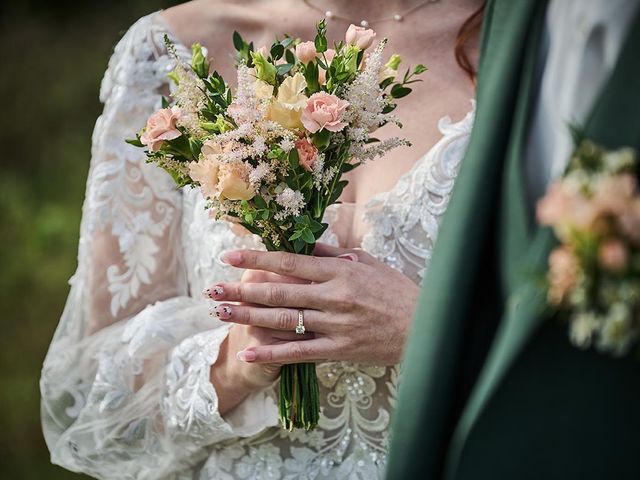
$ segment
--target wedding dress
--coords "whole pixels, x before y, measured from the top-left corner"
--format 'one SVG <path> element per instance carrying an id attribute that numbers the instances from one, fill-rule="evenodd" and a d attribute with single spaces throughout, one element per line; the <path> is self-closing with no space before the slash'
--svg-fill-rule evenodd
<path id="1" fill-rule="evenodd" d="M 202 298 L 201 291 L 218 281 L 237 281 L 242 273 L 219 262 L 219 253 L 232 249 L 261 247 L 253 235 L 237 236 L 226 223 L 210 219 L 198 188 L 176 189 L 167 173 L 146 162 L 142 151 L 124 143 L 159 105 L 159 94 L 168 88 L 166 75 L 173 67 L 162 42 L 165 33 L 172 37 L 159 12 L 138 20 L 117 45 L 102 83 L 101 98 L 105 108 L 94 129 L 92 157 L 82 218 L 77 271 L 70 281 L 71 291 L 44 364 L 41 380 L 43 430 L 53 462 L 69 469 L 108 479 L 322 479 L 373 479 L 383 475 L 400 368 L 332 362 L 317 365 L 323 414 L 317 430 L 286 432 L 278 426 L 275 387 L 254 393 L 223 419 L 217 409 L 217 396 L 208 376 L 229 327 L 207 313 L 213 302 Z M 361 243 L 364 249 L 419 283 L 423 276 L 468 138 L 473 120 L 473 110 L 458 124 L 445 118 L 440 121 L 441 139 L 391 191 L 377 196 L 367 206 L 368 231 Z M 335 244 L 336 236 L 330 229 L 323 240 Z M 327 212 L 330 225 L 339 210 L 340 206 Z M 178 44 L 179 55 L 189 57 L 188 49 Z"/>

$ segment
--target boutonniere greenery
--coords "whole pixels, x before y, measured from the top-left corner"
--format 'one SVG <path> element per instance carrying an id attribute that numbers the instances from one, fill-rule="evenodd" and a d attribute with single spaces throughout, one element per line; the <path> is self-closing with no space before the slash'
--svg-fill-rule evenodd
<path id="1" fill-rule="evenodd" d="M 570 339 L 573 344 L 584 349 L 593 347 L 599 351 L 618 357 L 625 355 L 635 348 L 640 338 L 640 194 L 637 183 L 638 161 L 636 152 L 628 147 L 610 151 L 583 138 L 575 149 L 565 175 L 550 185 L 545 195 L 537 204 L 537 216 L 540 224 L 551 227 L 560 244 L 549 255 L 547 277 L 547 296 L 549 304 L 560 311 L 568 321 Z"/>

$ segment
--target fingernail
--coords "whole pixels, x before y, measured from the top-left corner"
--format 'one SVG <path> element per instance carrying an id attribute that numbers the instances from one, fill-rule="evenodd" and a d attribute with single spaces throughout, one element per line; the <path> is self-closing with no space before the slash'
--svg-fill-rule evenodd
<path id="1" fill-rule="evenodd" d="M 222 286 L 215 286 L 205 290 L 205 291 L 210 298 L 219 298 L 224 294 L 224 290 Z"/>
<path id="2" fill-rule="evenodd" d="M 209 314 L 217 317 L 224 320 L 230 318 L 232 311 L 231 312 L 231 307 L 226 305 L 218 305 L 214 307 L 209 309 Z"/>
<path id="3" fill-rule="evenodd" d="M 229 251 L 231 252 L 226 252 L 222 254 L 221 258 L 223 262 L 233 266 L 238 264 L 242 261 L 242 256 L 240 252 L 236 251 Z"/>
<path id="4" fill-rule="evenodd" d="M 339 255 L 338 256 L 337 258 L 340 258 L 351 261 L 358 262 L 359 259 L 357 255 L 353 253 L 348 253 Z"/>
<path id="5" fill-rule="evenodd" d="M 244 351 L 239 351 L 237 354 L 237 359 L 241 361 L 247 362 L 251 362 L 255 360 L 256 358 L 256 353 L 252 351 L 248 351 L 242 350 Z"/>

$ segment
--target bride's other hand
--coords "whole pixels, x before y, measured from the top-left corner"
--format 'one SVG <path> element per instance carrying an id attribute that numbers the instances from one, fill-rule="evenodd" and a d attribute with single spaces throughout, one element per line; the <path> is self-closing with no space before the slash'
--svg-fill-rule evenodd
<path id="1" fill-rule="evenodd" d="M 273 363 L 248 363 L 242 360 L 242 354 L 238 354 L 254 347 L 275 345 L 301 339 L 301 337 L 292 332 L 248 325 L 235 324 L 230 327 L 228 338 L 222 343 L 217 362 L 212 366 L 210 377 L 218 394 L 219 404 L 219 410 L 223 415 L 232 409 L 244 399 L 249 393 L 267 387 L 276 380 L 280 372 L 281 364 Z M 288 283 L 302 283 L 302 280 L 283 276 L 264 271 L 246 270 L 240 282 L 251 283 L 275 282 Z M 224 305 L 218 305 L 211 309 L 210 313 L 219 317 L 224 317 Z M 307 334 L 302 339 L 313 339 L 313 334 Z M 208 289 L 206 293 L 213 298 L 212 289 Z"/>
<path id="2" fill-rule="evenodd" d="M 211 288 L 216 300 L 228 302 L 243 302 L 239 305 L 225 303 L 220 305 L 220 319 L 236 324 L 264 328 L 289 334 L 290 341 L 250 346 L 241 351 L 239 355 L 244 362 L 260 364 L 332 360 L 345 360 L 360 363 L 387 365 L 399 363 L 419 293 L 419 287 L 406 276 L 363 251 L 342 249 L 318 244 L 313 257 L 281 252 L 265 252 L 249 250 L 229 252 L 223 256 L 225 262 L 236 267 L 298 278 L 307 282 L 284 283 L 271 279 L 266 282 L 221 283 Z M 308 340 L 294 333 L 298 320 L 298 309 L 304 310 L 304 324 L 307 332 L 313 332 L 315 338 Z"/>

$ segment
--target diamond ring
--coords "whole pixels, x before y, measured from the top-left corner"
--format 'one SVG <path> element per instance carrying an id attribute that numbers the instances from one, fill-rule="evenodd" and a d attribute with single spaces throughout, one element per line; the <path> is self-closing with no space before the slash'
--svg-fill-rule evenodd
<path id="1" fill-rule="evenodd" d="M 297 325 L 295 329 L 295 333 L 301 335 L 305 334 L 304 317 L 304 312 L 302 309 L 298 310 L 298 321 Z"/>

